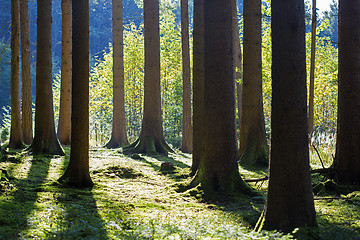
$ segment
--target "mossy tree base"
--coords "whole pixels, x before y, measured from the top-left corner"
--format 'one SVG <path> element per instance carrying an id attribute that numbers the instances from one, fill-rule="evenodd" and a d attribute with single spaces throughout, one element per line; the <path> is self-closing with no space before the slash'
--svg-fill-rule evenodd
<path id="1" fill-rule="evenodd" d="M 128 141 L 126 140 L 121 139 L 117 139 L 113 137 L 111 137 L 111 139 L 103 146 L 109 149 L 112 149 L 124 147 L 128 145 Z"/>
<path id="2" fill-rule="evenodd" d="M 163 139 L 158 139 L 152 136 L 142 137 L 141 135 L 134 143 L 124 148 L 123 153 L 125 154 L 138 153 L 142 153 L 151 155 L 162 154 L 166 154 L 173 151 Z"/>
<path id="3" fill-rule="evenodd" d="M 89 188 L 93 186 L 94 185 L 91 179 L 89 174 L 80 174 L 73 172 L 70 169 L 69 171 L 67 170 L 64 174 L 58 181 L 60 184 L 66 187 L 86 188 Z"/>
<path id="4" fill-rule="evenodd" d="M 65 154 L 64 150 L 63 149 L 57 139 L 47 142 L 43 141 L 39 141 L 35 139 L 34 139 L 33 143 L 25 150 L 35 155 L 57 155 L 64 156 Z"/>
<path id="5" fill-rule="evenodd" d="M 12 141 L 14 142 L 10 142 L 5 148 L 5 149 L 7 148 L 15 150 L 20 150 L 25 148 L 26 146 L 21 142 L 23 141 Z"/>
<path id="6" fill-rule="evenodd" d="M 266 168 L 269 164 L 269 150 L 267 146 L 265 145 L 261 146 L 257 146 L 255 143 L 250 141 L 247 145 L 243 152 L 240 154 L 239 159 L 240 164 L 244 166 L 266 166 Z"/>
<path id="7" fill-rule="evenodd" d="M 207 175 L 204 171 L 198 170 L 195 176 L 190 182 L 186 183 L 179 184 L 177 187 L 179 192 L 183 192 L 188 191 L 192 195 L 205 201 L 219 201 L 223 200 L 228 201 L 230 196 L 237 197 L 242 197 L 246 196 L 253 197 L 264 197 L 262 193 L 253 189 L 246 183 L 242 180 L 238 172 L 235 171 L 231 174 L 227 176 L 219 176 L 216 174 Z"/>

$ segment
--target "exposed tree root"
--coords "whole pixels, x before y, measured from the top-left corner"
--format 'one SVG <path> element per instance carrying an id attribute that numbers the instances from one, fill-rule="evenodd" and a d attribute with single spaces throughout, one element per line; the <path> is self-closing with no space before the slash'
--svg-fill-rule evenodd
<path id="1" fill-rule="evenodd" d="M 81 176 L 81 174 L 71 173 L 71 172 L 67 170 L 64 174 L 59 180 L 58 178 L 58 182 L 65 187 L 87 188 L 94 186 L 93 185 L 93 183 L 90 177 L 91 176 Z"/>
<path id="2" fill-rule="evenodd" d="M 158 139 L 152 136 L 148 136 L 144 137 L 140 136 L 135 142 L 128 146 L 123 149 L 123 154 L 142 153 L 151 155 L 162 154 L 166 154 L 169 152 L 173 152 L 173 151 L 164 140 Z"/>

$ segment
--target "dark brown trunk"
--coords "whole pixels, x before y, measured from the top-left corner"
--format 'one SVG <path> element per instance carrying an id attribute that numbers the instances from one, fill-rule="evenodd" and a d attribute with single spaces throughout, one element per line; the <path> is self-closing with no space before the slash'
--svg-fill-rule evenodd
<path id="1" fill-rule="evenodd" d="M 40 154 L 63 155 L 64 153 L 58 141 L 55 130 L 54 115 L 53 108 L 52 79 L 52 1 L 50 0 L 38 1 L 37 10 L 37 44 L 36 89 L 35 116 L 35 136 L 32 145 L 28 148 L 34 154 Z"/>
<path id="2" fill-rule="evenodd" d="M 170 151 L 172 151 L 165 141 L 162 124 L 161 111 L 160 75 L 160 46 L 159 23 L 159 4 L 158 0 L 144 0 L 144 32 L 145 54 L 145 67 L 144 90 L 144 107 L 142 125 L 139 138 L 132 144 L 124 149 L 125 153 L 137 152 L 142 153 L 154 154 L 158 153 L 165 154 Z"/>
<path id="3" fill-rule="evenodd" d="M 20 49 L 19 34 L 20 30 L 19 21 L 19 0 L 11 0 L 11 122 L 10 139 L 7 148 L 18 149 L 23 147 L 22 138 L 21 120 L 20 97 Z"/>
<path id="4" fill-rule="evenodd" d="M 123 37 L 123 0 L 113 0 L 113 17 L 112 21 L 113 31 L 113 114 L 112 131 L 111 138 L 105 146 L 108 148 L 115 148 L 122 147 L 128 145 L 126 130 L 125 112 L 124 85 L 124 70 Z"/>
<path id="5" fill-rule="evenodd" d="M 200 163 L 200 160 L 203 149 L 203 140 L 202 126 L 203 122 L 204 88 L 204 0 L 194 0 L 194 14 L 193 41 L 193 150 L 192 165 L 191 169 L 193 175 L 197 171 Z"/>
<path id="6" fill-rule="evenodd" d="M 268 165 L 268 148 L 266 139 L 264 115 L 263 110 L 262 81 L 262 62 L 261 53 L 262 49 L 261 20 L 261 0 L 244 0 L 244 70 L 242 90 L 242 114 L 240 126 L 240 150 L 239 148 L 240 163 L 246 165 Z"/>
<path id="7" fill-rule="evenodd" d="M 24 143 L 28 145 L 32 143 L 33 137 L 33 129 L 32 106 L 32 99 L 31 76 L 30 49 L 29 28 L 29 17 L 28 0 L 20 0 L 20 11 L 21 41 L 22 77 L 22 138 Z"/>
<path id="8" fill-rule="evenodd" d="M 317 22 L 316 11 L 316 0 L 312 0 L 312 20 L 311 41 L 311 52 L 310 69 L 309 90 L 309 105 L 308 110 L 309 108 L 308 115 L 308 124 L 309 140 L 311 140 L 312 135 L 313 131 L 314 121 L 314 89 L 315 69 L 315 54 L 316 48 L 315 50 L 316 42 L 316 26 Z"/>
<path id="9" fill-rule="evenodd" d="M 65 185 L 79 187 L 89 187 L 93 185 L 89 172 L 89 1 L 85 0 L 77 0 L 73 2 L 72 9 L 73 29 L 72 40 L 73 44 L 72 53 L 73 51 L 72 60 L 73 65 L 72 70 L 72 108 L 71 131 L 71 145 L 70 162 L 64 174 L 58 181 Z"/>
<path id="10" fill-rule="evenodd" d="M 252 193 L 251 189 L 240 177 L 236 158 L 237 154 L 235 127 L 235 103 L 233 69 L 232 13 L 231 0 L 222 1 L 210 0 L 204 1 L 204 111 L 203 126 L 204 136 L 201 142 L 193 142 L 199 144 L 203 143 L 204 147 L 200 161 L 199 168 L 192 182 L 193 186 L 200 184 L 206 194 L 205 197 L 214 197 L 213 193 Z"/>
<path id="11" fill-rule="evenodd" d="M 265 209 L 265 217 L 264 228 L 269 229 L 277 229 L 288 232 L 298 227 L 315 226 L 316 220 L 310 174 L 307 127 L 307 114 L 305 41 L 304 0 L 290 0 L 285 2 L 281 0 L 272 0 L 272 14 L 272 115 L 271 124 L 272 128 L 268 194 Z"/>
<path id="12" fill-rule="evenodd" d="M 69 145 L 71 141 L 71 85 L 72 63 L 72 18 L 71 13 L 72 0 L 61 0 L 62 16 L 62 44 L 61 67 L 61 87 L 60 104 L 59 119 L 58 130 L 57 134 L 60 142 L 64 145 Z"/>
<path id="13" fill-rule="evenodd" d="M 335 165 L 337 180 L 343 184 L 360 184 L 360 111 L 358 110 L 360 107 L 360 21 L 360 0 L 348 1 L 339 0 L 339 70 L 338 93 L 338 121 L 337 132 L 336 155 L 336 161 Z"/>
<path id="14" fill-rule="evenodd" d="M 183 82 L 183 110 L 182 133 L 182 144 L 180 150 L 184 152 L 191 153 L 192 151 L 192 135 L 191 112 L 191 96 L 190 65 L 189 42 L 189 25 L 188 4 L 188 0 L 181 0 L 181 27 L 182 49 L 182 60 Z"/>

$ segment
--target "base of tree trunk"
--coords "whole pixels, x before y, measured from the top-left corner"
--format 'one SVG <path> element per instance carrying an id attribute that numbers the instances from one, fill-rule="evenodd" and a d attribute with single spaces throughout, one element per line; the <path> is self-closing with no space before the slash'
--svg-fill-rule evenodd
<path id="1" fill-rule="evenodd" d="M 113 149 L 123 147 L 128 145 L 128 141 L 127 140 L 119 139 L 115 139 L 115 137 L 111 137 L 111 139 L 103 146 L 109 149 Z"/>
<path id="2" fill-rule="evenodd" d="M 34 139 L 33 143 L 25 150 L 35 155 L 58 155 L 63 156 L 66 154 L 58 141 L 58 140 L 46 143 L 45 141 L 41 141 Z"/>
<path id="3" fill-rule="evenodd" d="M 240 164 L 246 166 L 268 166 L 269 164 L 269 158 L 267 146 L 256 146 L 253 142 L 249 142 L 242 154 L 240 155 L 239 160 Z"/>
<path id="4" fill-rule="evenodd" d="M 71 172 L 73 171 L 66 170 L 66 171 L 63 176 L 58 179 L 58 182 L 62 185 L 68 187 L 85 188 L 89 188 L 93 186 L 93 183 L 91 179 L 89 174 L 80 174 L 76 172 Z"/>
<path id="5" fill-rule="evenodd" d="M 17 150 L 24 149 L 26 147 L 23 143 L 22 141 L 11 141 L 5 148 L 5 149 L 7 148 L 16 150 L 17 148 Z"/>
<path id="6" fill-rule="evenodd" d="M 173 151 L 164 140 L 158 139 L 152 136 L 142 137 L 140 136 L 134 143 L 124 148 L 123 151 L 124 154 L 138 153 L 142 153 L 151 155 L 162 154 L 166 154 L 169 152 L 173 152 Z"/>
<path id="7" fill-rule="evenodd" d="M 226 177 L 221 180 L 216 176 L 211 177 L 207 176 L 198 169 L 195 176 L 190 182 L 183 184 L 178 184 L 178 191 L 183 192 L 187 191 L 191 194 L 206 201 L 221 201 L 222 199 L 227 201 L 229 197 L 241 197 L 245 196 L 256 197 L 261 197 L 265 199 L 264 195 L 260 192 L 255 190 L 242 180 L 239 173 L 234 171 L 231 175 Z"/>

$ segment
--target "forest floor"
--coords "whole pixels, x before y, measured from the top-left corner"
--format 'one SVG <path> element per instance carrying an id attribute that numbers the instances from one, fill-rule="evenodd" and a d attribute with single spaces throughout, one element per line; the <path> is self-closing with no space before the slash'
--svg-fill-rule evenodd
<path id="1" fill-rule="evenodd" d="M 263 231 L 259 233 L 252 231 L 263 209 L 264 200 L 257 198 L 230 198 L 225 202 L 205 202 L 192 191 L 181 193 L 175 191 L 177 182 L 189 181 L 189 167 L 191 163 L 191 155 L 177 152 L 168 156 L 151 156 L 138 155 L 126 156 L 118 151 L 98 148 L 90 150 L 90 172 L 95 186 L 89 189 L 64 188 L 56 182 L 67 166 L 69 155 L 69 148 L 65 157 L 35 157 L 15 152 L 0 160 L 0 239 L 279 239 L 308 238 L 297 235 L 296 230 L 291 234 Z M 325 184 L 323 189 L 318 187 L 315 202 L 319 227 L 318 231 L 321 239 L 360 239 L 360 192 L 349 191 L 340 193 Z M 245 179 L 260 178 L 267 175 L 267 169 L 241 169 L 241 174 Z M 177 169 L 170 172 L 160 172 L 161 162 L 172 162 Z M 265 192 L 267 181 L 252 184 L 253 187 Z M 313 174 L 314 185 L 324 179 L 318 174 Z"/>

